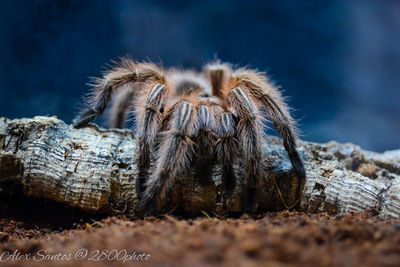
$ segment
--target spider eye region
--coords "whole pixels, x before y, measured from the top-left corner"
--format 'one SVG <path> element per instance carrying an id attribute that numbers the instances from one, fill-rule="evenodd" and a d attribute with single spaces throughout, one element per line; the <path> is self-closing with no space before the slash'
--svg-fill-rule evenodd
<path id="1" fill-rule="evenodd" d="M 201 96 L 199 97 L 206 98 L 212 97 L 207 93 L 203 93 L 199 95 Z"/>

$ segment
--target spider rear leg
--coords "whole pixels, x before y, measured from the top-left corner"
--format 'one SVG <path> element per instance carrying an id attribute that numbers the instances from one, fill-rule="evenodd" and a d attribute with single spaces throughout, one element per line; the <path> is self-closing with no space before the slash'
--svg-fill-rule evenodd
<path id="1" fill-rule="evenodd" d="M 226 80 L 227 76 L 227 72 L 230 72 L 230 68 L 227 64 L 223 64 L 218 61 L 217 62 L 213 64 L 207 65 L 206 70 L 207 73 L 212 87 L 212 95 L 214 96 L 221 97 L 223 92 L 224 84 Z"/>
<path id="2" fill-rule="evenodd" d="M 75 128 L 80 128 L 86 126 L 90 122 L 103 113 L 108 104 L 111 100 L 114 88 L 118 83 L 127 83 L 136 81 L 136 73 L 131 71 L 127 71 L 127 73 L 120 74 L 120 75 L 112 79 L 107 76 L 100 78 L 96 79 L 93 85 L 93 91 L 91 96 L 89 99 L 89 104 L 85 111 L 81 113 L 78 117 L 74 119 L 73 123 Z"/>
<path id="3" fill-rule="evenodd" d="M 221 92 L 223 87 L 224 77 L 225 77 L 224 73 L 224 69 L 221 68 L 217 66 L 211 66 L 209 69 L 211 85 L 212 85 L 212 94 L 215 96 L 221 96 Z"/>
<path id="4" fill-rule="evenodd" d="M 146 83 L 147 81 L 160 82 L 166 82 L 162 71 L 153 64 L 145 63 L 141 63 L 137 64 L 131 60 L 127 59 L 122 59 L 120 63 L 115 66 L 110 70 L 101 78 L 95 78 L 93 83 L 91 84 L 92 90 L 87 100 L 87 107 L 73 122 L 75 128 L 80 128 L 86 126 L 91 121 L 102 114 L 112 98 L 113 93 L 126 86 L 133 86 L 134 83 Z"/>
<path id="5" fill-rule="evenodd" d="M 240 87 L 236 87 L 231 90 L 228 97 L 229 102 L 231 105 L 233 114 L 238 118 L 237 131 L 239 150 L 244 160 L 243 166 L 244 168 L 244 179 L 246 183 L 245 192 L 245 209 L 247 213 L 254 213 L 257 207 L 260 179 L 264 177 L 264 174 L 262 166 L 263 156 L 261 148 L 263 136 L 262 127 L 262 123 L 257 106 L 244 89 Z"/>
<path id="6" fill-rule="evenodd" d="M 197 133 L 197 116 L 195 106 L 188 101 L 184 100 L 177 103 L 170 124 L 169 130 L 165 133 L 159 149 L 157 151 L 157 157 L 154 171 L 150 176 L 146 183 L 146 187 L 141 204 L 142 208 L 147 215 L 149 215 L 157 211 L 161 201 L 164 200 L 168 192 L 172 187 L 176 179 L 181 178 L 188 173 L 195 157 L 196 146 L 191 137 Z"/>
<path id="7" fill-rule="evenodd" d="M 145 189 L 145 185 L 149 172 L 151 157 L 150 155 L 152 146 L 159 131 L 161 126 L 163 112 L 167 95 L 167 86 L 157 83 L 149 88 L 151 88 L 144 101 L 145 107 L 136 109 L 137 115 L 138 132 L 136 136 L 138 148 L 136 155 L 137 155 L 136 161 L 138 168 L 138 177 L 136 181 L 137 191 L 140 199 Z"/>
<path id="8" fill-rule="evenodd" d="M 108 126 L 111 128 L 124 128 L 126 123 L 130 107 L 131 107 L 135 97 L 135 91 L 137 91 L 136 85 L 130 85 L 132 86 L 127 86 L 119 92 L 116 92 L 115 96 L 112 101 L 110 110 L 108 116 Z"/>

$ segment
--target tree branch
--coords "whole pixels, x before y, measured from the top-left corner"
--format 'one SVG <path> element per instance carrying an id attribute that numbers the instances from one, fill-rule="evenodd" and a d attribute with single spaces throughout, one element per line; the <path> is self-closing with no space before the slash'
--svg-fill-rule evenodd
<path id="1" fill-rule="evenodd" d="M 133 162 L 136 145 L 130 130 L 105 129 L 92 125 L 78 130 L 53 117 L 36 117 L 32 119 L 20 119 L 10 120 L 0 117 L 0 189 L 7 191 L 14 186 L 22 188 L 25 195 L 49 199 L 89 211 L 113 214 L 123 213 L 132 216 L 136 216 L 138 202 L 135 189 L 136 166 Z M 324 144 L 301 142 L 299 149 L 304 159 L 308 177 L 302 187 L 293 172 L 285 151 L 278 138 L 269 137 L 265 147 L 267 179 L 262 184 L 259 209 L 263 211 L 271 211 L 284 209 L 297 203 L 297 209 L 313 212 L 341 213 L 352 210 L 361 211 L 367 209 L 376 211 L 384 218 L 400 218 L 400 150 L 378 153 L 365 151 L 353 144 L 339 144 L 335 142 Z M 214 167 L 212 181 L 206 186 L 198 186 L 190 175 L 176 184 L 174 192 L 171 197 L 165 204 L 165 212 L 176 209 L 190 213 L 198 213 L 203 211 L 220 215 L 243 212 L 242 192 L 243 184 L 239 180 L 237 188 L 231 196 L 224 196 L 221 185 L 221 174 L 219 166 Z M 241 169 L 235 165 L 236 177 L 240 177 Z"/>

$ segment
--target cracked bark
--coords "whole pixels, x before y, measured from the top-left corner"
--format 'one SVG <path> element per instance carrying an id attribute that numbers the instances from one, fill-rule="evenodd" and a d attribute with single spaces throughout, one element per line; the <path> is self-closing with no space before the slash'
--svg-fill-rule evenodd
<path id="1" fill-rule="evenodd" d="M 20 119 L 10 120 L 0 117 L 0 192 L 7 192 L 15 188 L 22 188 L 24 195 L 49 199 L 92 212 L 101 212 L 109 214 L 126 214 L 134 217 L 137 213 L 137 198 L 135 188 L 136 167 L 133 163 L 136 146 L 130 130 L 105 129 L 92 125 L 78 130 L 53 117 L 36 117 L 32 119 Z M 374 210 L 383 218 L 400 218 L 400 150 L 377 153 L 366 151 L 355 145 L 332 142 L 324 144 L 301 142 L 298 148 L 304 159 L 308 177 L 302 187 L 293 172 L 285 151 L 278 138 L 269 137 L 264 150 L 267 160 L 265 166 L 268 176 L 261 186 L 259 211 L 272 211 L 284 209 L 300 200 L 295 208 L 310 212 L 326 212 L 334 214 L 350 211 Z M 178 210 L 193 214 L 203 211 L 220 215 L 243 212 L 242 181 L 238 179 L 236 189 L 231 196 L 224 196 L 221 186 L 221 174 L 219 166 L 213 168 L 213 176 L 208 185 L 200 186 L 192 179 L 193 173 L 177 183 L 171 196 L 165 203 L 163 211 Z M 237 177 L 241 177 L 241 169 L 236 164 L 235 169 Z M 299 187 L 301 192 L 297 195 Z"/>

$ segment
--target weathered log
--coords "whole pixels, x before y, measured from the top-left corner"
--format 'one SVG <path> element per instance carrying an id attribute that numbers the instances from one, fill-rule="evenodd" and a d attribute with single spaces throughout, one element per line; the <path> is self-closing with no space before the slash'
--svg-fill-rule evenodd
<path id="1" fill-rule="evenodd" d="M 22 187 L 24 195 L 49 199 L 89 211 L 113 214 L 123 213 L 132 216 L 137 215 L 138 201 L 135 189 L 136 166 L 133 161 L 136 150 L 136 145 L 130 130 L 104 129 L 92 124 L 85 128 L 78 130 L 54 117 L 36 117 L 32 119 L 20 119 L 10 120 L 0 117 L 0 192 L 15 186 Z M 279 139 L 275 137 L 269 137 L 265 147 L 267 179 L 262 183 L 259 211 L 271 211 L 284 209 L 296 205 L 297 209 L 312 212 L 342 213 L 348 211 L 374 210 L 384 218 L 400 218 L 400 150 L 381 153 L 368 152 L 353 144 L 340 144 L 333 142 L 322 144 L 300 141 L 299 149 L 305 162 L 308 177 L 302 186 L 293 172 L 285 151 Z M 176 184 L 171 198 L 166 201 L 165 211 L 176 209 L 190 213 L 206 212 L 220 215 L 243 212 L 243 183 L 239 178 L 235 192 L 230 197 L 223 193 L 221 185 L 221 174 L 219 166 L 214 166 L 212 180 L 207 186 L 200 186 L 194 180 L 192 174 Z M 236 176 L 241 177 L 241 169 L 236 164 L 235 168 Z"/>

